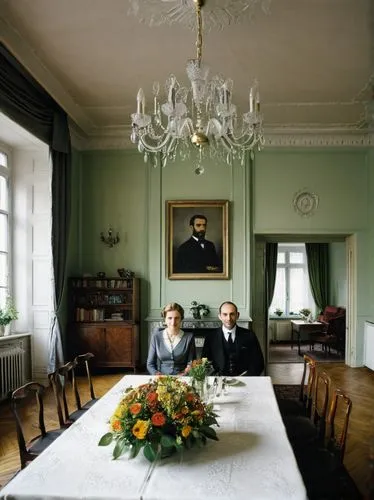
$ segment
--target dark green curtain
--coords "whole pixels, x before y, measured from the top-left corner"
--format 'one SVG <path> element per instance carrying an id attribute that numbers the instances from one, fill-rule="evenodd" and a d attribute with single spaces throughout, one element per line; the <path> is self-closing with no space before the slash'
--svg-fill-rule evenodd
<path id="1" fill-rule="evenodd" d="M 266 265 L 265 269 L 266 277 L 266 289 L 267 309 L 270 307 L 273 297 L 276 279 L 277 267 L 277 261 L 278 243 L 266 243 L 265 252 L 265 257 Z"/>
<path id="2" fill-rule="evenodd" d="M 321 313 L 328 304 L 329 290 L 329 251 L 327 243 L 306 243 L 306 248 L 307 260 L 310 284 L 313 297 L 316 304 Z"/>
<path id="3" fill-rule="evenodd" d="M 31 133 L 49 145 L 52 163 L 52 250 L 55 291 L 55 315 L 50 329 L 49 350 L 49 361 L 48 372 L 54 371 L 59 364 L 64 363 L 63 348 L 65 343 L 65 335 L 61 335 L 60 325 L 61 321 L 61 302 L 66 279 L 66 261 L 68 242 L 70 211 L 71 151 L 71 146 L 67 115 L 53 99 L 13 56 L 4 45 L 0 43 L 0 110 Z"/>

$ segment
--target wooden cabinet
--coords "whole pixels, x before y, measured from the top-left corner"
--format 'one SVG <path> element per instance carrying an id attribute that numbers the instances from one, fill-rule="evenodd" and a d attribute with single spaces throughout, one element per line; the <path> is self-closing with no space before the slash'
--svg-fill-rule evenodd
<path id="1" fill-rule="evenodd" d="M 98 367 L 128 367 L 133 368 L 135 373 L 139 361 L 139 281 L 136 277 L 131 279 L 115 278 L 96 279 L 92 278 L 70 278 L 71 309 L 72 325 L 71 331 L 72 335 L 71 343 L 73 356 L 85 352 L 92 352 L 95 356 L 92 363 Z"/>

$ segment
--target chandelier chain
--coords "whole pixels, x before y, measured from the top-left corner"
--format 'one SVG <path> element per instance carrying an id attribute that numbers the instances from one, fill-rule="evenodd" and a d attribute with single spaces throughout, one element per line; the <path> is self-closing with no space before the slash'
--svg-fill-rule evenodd
<path id="1" fill-rule="evenodd" d="M 203 38 L 202 35 L 202 21 L 201 10 L 201 6 L 200 2 L 197 2 L 196 6 L 197 28 L 196 49 L 197 47 L 197 60 L 199 61 L 199 65 L 201 65 L 202 55 Z"/>

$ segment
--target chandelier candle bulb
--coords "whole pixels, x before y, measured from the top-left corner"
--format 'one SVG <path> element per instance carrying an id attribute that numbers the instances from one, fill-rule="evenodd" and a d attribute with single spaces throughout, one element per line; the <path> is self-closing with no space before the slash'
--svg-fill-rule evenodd
<path id="1" fill-rule="evenodd" d="M 253 89 L 251 86 L 249 94 L 249 103 L 250 107 L 249 111 L 252 112 L 253 112 Z"/>
<path id="2" fill-rule="evenodd" d="M 144 89 L 140 88 L 137 95 L 137 114 L 139 115 L 141 111 L 141 102 L 144 95 L 143 90 Z"/>
<path id="3" fill-rule="evenodd" d="M 259 112 L 260 110 L 260 96 L 259 92 L 257 92 L 256 97 L 256 111 Z"/>

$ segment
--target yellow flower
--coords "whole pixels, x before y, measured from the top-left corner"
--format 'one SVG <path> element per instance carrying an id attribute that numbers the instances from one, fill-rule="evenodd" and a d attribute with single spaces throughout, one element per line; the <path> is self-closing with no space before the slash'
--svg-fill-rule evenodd
<path id="1" fill-rule="evenodd" d="M 187 438 L 191 432 L 192 431 L 192 427 L 188 425 L 185 425 L 182 429 L 181 433 L 184 438 Z"/>
<path id="2" fill-rule="evenodd" d="M 123 418 L 127 410 L 127 405 L 120 403 L 117 407 L 112 417 Z"/>
<path id="3" fill-rule="evenodd" d="M 145 438 L 147 434 L 149 426 L 149 421 L 139 420 L 137 420 L 137 421 L 133 427 L 132 430 L 133 435 L 138 439 L 141 440 Z"/>

